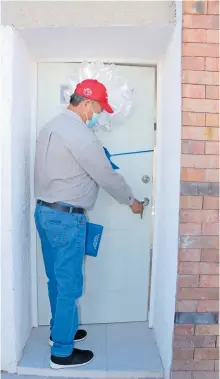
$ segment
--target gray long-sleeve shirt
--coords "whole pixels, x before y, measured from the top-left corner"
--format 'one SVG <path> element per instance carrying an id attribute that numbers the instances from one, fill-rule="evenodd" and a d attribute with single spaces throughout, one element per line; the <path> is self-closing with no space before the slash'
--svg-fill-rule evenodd
<path id="1" fill-rule="evenodd" d="M 56 202 L 63 202 L 86 209 L 91 209 L 96 201 L 99 187 L 101 187 L 106 191 L 121 204 L 131 205 L 134 198 L 131 190 L 122 176 L 112 169 L 111 165 L 104 152 L 102 145 L 93 132 L 89 129 L 78 115 L 67 109 L 53 119 L 40 131 L 37 141 L 35 163 L 35 198 L 51 203 Z"/>

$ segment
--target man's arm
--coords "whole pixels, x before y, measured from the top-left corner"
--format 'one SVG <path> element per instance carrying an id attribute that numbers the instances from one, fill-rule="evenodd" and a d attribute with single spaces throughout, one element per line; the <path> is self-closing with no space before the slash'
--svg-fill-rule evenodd
<path id="1" fill-rule="evenodd" d="M 125 204 L 131 206 L 134 201 L 134 197 L 131 189 L 126 182 L 123 177 L 114 170 L 111 165 L 104 152 L 103 148 L 101 144 L 98 140 L 94 140 L 89 144 L 82 150 L 77 152 L 77 156 L 75 155 L 78 162 L 85 171 L 92 177 L 94 181 L 114 198 L 121 204 Z"/>

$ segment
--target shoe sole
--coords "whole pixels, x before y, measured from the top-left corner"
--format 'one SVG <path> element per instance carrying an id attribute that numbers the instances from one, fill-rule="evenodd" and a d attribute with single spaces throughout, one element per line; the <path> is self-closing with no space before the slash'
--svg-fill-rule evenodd
<path id="1" fill-rule="evenodd" d="M 53 363 L 50 359 L 50 367 L 53 369 L 59 370 L 60 369 L 71 368 L 75 368 L 84 366 L 89 364 L 94 358 L 95 357 L 91 358 L 88 362 L 80 364 L 70 365 L 61 365 Z"/>
<path id="2" fill-rule="evenodd" d="M 80 339 L 74 340 L 74 343 L 77 343 L 82 341 L 86 339 L 88 337 L 86 336 Z M 54 344 L 54 342 L 49 339 L 49 346 L 51 346 L 51 348 Z"/>

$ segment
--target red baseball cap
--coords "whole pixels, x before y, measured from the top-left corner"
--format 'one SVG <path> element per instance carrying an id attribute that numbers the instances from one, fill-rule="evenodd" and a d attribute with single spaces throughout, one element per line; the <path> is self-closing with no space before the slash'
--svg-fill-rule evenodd
<path id="1" fill-rule="evenodd" d="M 98 102 L 103 109 L 107 112 L 112 114 L 114 112 L 110 105 L 109 106 L 108 99 L 107 90 L 105 86 L 101 83 L 98 81 L 94 79 L 86 79 L 77 85 L 74 93 L 78 95 Z"/>

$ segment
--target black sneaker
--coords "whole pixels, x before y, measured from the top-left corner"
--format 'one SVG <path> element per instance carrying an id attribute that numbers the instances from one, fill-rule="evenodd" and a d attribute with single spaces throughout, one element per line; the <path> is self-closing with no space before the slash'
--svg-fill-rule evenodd
<path id="1" fill-rule="evenodd" d="M 74 338 L 74 342 L 79 342 L 84 340 L 87 336 L 87 332 L 85 330 L 81 329 L 77 330 L 77 331 Z M 51 336 L 50 335 L 49 341 L 49 345 L 52 346 L 54 345 L 52 344 L 54 344 Z"/>
<path id="2" fill-rule="evenodd" d="M 92 360 L 94 356 L 93 352 L 88 350 L 82 350 L 76 349 L 74 348 L 72 353 L 70 356 L 66 357 L 58 357 L 53 355 L 51 356 L 50 365 L 51 368 L 54 369 L 71 368 L 83 366 L 89 364 Z"/>

